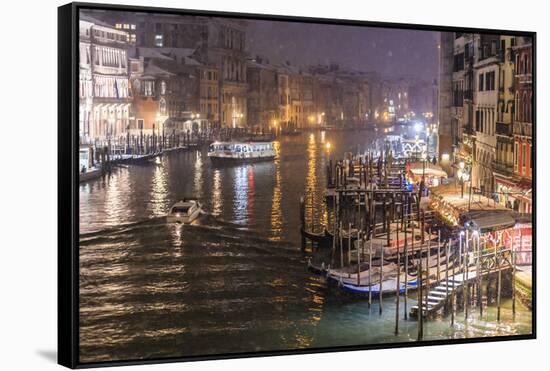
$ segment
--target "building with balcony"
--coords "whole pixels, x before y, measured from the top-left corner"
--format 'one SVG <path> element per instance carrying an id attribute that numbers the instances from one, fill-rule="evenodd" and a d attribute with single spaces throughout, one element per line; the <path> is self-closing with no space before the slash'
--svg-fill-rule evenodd
<path id="1" fill-rule="evenodd" d="M 471 163 L 473 151 L 474 135 L 473 91 L 474 81 L 474 35 L 467 33 L 455 33 L 454 38 L 454 47 L 452 81 L 452 97 L 451 112 L 452 142 L 454 150 L 455 162 Z"/>
<path id="2" fill-rule="evenodd" d="M 513 36 L 500 36 L 499 60 L 498 105 L 496 127 L 496 151 L 495 158 L 493 162 L 493 173 L 495 185 L 495 191 L 498 202 L 507 207 L 513 208 L 514 199 L 513 194 L 515 187 L 515 182 L 513 178 L 514 145 L 513 134 L 514 110 L 514 99 L 515 73 L 514 52 L 512 48 L 514 47 L 516 38 Z"/>
<path id="3" fill-rule="evenodd" d="M 270 127 L 277 126 L 279 119 L 279 79 L 277 69 L 266 60 L 258 56 L 248 62 L 247 72 L 248 82 L 247 105 L 248 126 L 254 129 L 264 131 L 268 131 Z"/>
<path id="4" fill-rule="evenodd" d="M 129 93 L 129 79 L 127 50 L 128 46 L 128 34 L 101 21 L 82 14 L 79 21 L 79 96 L 80 100 L 79 109 L 79 134 L 81 143 L 92 143 L 98 141 L 107 141 L 125 135 L 129 124 L 131 100 Z"/>
<path id="5" fill-rule="evenodd" d="M 534 152 L 533 143 L 533 100 L 532 77 L 532 39 L 525 37 L 518 38 L 513 49 L 515 53 L 515 89 L 514 93 L 515 111 L 513 129 L 514 151 L 514 177 L 516 185 L 515 200 L 515 208 L 519 211 L 525 213 L 532 213 L 532 169 Z"/>
<path id="6" fill-rule="evenodd" d="M 474 47 L 477 52 L 474 58 L 474 102 L 473 102 L 475 138 L 473 151 L 472 186 L 488 197 L 492 196 L 494 189 L 494 182 L 492 166 L 496 156 L 496 126 L 498 102 L 499 54 L 499 35 L 479 35 L 475 34 L 474 39 Z"/>

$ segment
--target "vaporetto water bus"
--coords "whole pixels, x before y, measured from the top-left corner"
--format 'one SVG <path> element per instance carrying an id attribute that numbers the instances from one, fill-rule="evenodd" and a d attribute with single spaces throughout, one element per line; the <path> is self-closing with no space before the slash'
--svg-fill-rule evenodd
<path id="1" fill-rule="evenodd" d="M 217 142 L 210 144 L 208 156 L 213 162 L 227 163 L 260 161 L 271 160 L 275 158 L 275 151 L 273 142 L 269 141 L 247 142 L 239 142 L 235 141 L 227 142 Z"/>

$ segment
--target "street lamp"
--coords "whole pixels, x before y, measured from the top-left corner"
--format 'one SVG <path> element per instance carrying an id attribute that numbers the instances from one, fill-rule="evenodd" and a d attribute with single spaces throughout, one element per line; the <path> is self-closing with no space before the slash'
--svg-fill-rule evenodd
<path id="1" fill-rule="evenodd" d="M 468 181 L 469 179 L 469 174 L 467 170 L 465 168 L 465 164 L 462 160 L 459 164 L 459 168 L 457 172 L 461 185 L 461 198 L 463 198 L 464 194 L 464 182 Z"/>
<path id="2" fill-rule="evenodd" d="M 420 184 L 420 195 L 419 199 L 420 199 L 424 191 L 425 181 L 425 174 L 426 160 L 427 156 L 425 152 L 423 153 L 422 154 L 422 162 L 423 166 L 421 183 Z"/>

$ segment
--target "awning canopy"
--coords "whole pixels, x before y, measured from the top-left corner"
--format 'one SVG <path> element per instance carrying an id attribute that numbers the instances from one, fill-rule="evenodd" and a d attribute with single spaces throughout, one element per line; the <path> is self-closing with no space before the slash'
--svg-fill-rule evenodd
<path id="1" fill-rule="evenodd" d="M 439 166 L 428 162 L 424 164 L 421 162 L 414 162 L 409 165 L 409 170 L 413 175 L 418 176 L 422 176 L 423 174 L 426 176 L 443 177 L 447 178 L 447 173 Z"/>
<path id="2" fill-rule="evenodd" d="M 518 213 L 512 210 L 483 210 L 481 211 L 475 211 L 464 214 L 461 218 L 463 222 L 464 226 L 468 226 L 478 230 L 481 232 L 490 232 L 514 227 L 519 222 L 525 222 L 528 220 L 526 216 Z"/>

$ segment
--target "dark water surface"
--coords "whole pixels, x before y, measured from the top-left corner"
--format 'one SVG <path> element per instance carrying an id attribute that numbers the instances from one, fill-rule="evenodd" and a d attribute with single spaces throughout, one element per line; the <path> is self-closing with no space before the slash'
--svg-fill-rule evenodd
<path id="1" fill-rule="evenodd" d="M 307 254 L 300 251 L 299 226 L 299 197 L 304 194 L 317 219 L 326 220 L 327 212 L 322 201 L 327 157 L 340 158 L 345 151 L 364 150 L 372 138 L 372 132 L 355 132 L 305 133 L 300 136 L 281 138 L 277 145 L 278 156 L 275 161 L 237 166 L 213 167 L 203 151 L 173 153 L 147 165 L 119 168 L 108 177 L 80 185 L 80 362 L 121 360 L 319 347 L 416 341 L 417 322 L 400 320 L 400 336 L 393 336 L 395 321 L 395 298 L 384 299 L 382 316 L 376 303 L 369 309 L 367 302 L 342 293 L 336 287 L 327 287 L 323 278 L 308 272 L 306 268 Z M 452 329 L 447 318 L 430 321 L 425 331 L 426 340 L 531 333 L 531 312 L 521 307 L 513 320 L 510 301 L 505 300 L 500 324 L 496 322 L 496 309 L 491 306 L 481 319 L 475 314 L 466 324 L 461 314 Z M 193 225 L 174 225 L 165 223 L 164 216 L 172 204 L 184 197 L 198 197 L 205 206 L 206 213 Z M 331 144 L 330 153 L 325 145 L 328 140 Z"/>

